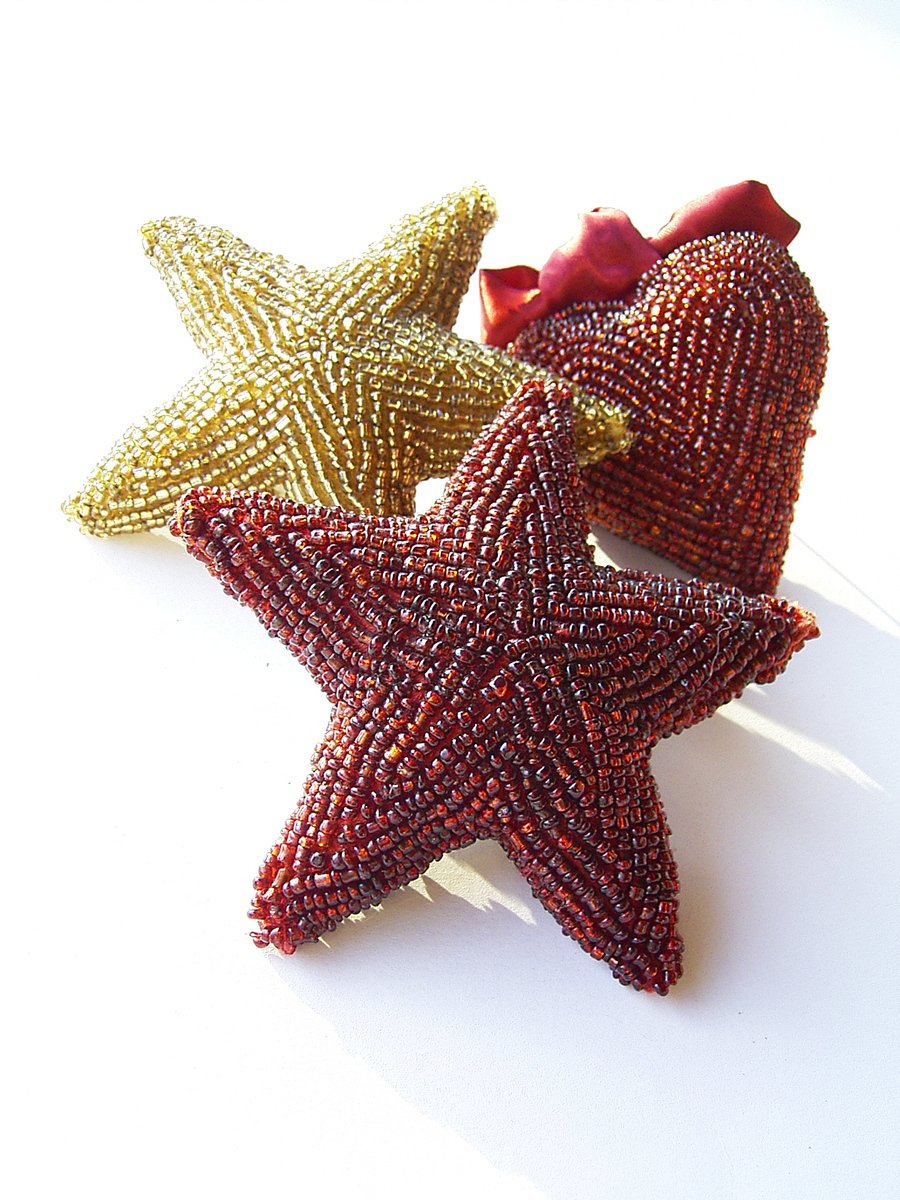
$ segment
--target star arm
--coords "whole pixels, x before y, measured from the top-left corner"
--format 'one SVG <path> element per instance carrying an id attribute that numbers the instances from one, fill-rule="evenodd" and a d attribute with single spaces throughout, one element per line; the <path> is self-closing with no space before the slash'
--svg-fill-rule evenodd
<path id="1" fill-rule="evenodd" d="M 299 803 L 262 866 L 256 884 L 256 900 L 250 915 L 259 922 L 258 944 L 271 944 L 290 954 L 300 943 L 317 939 L 344 918 L 380 902 L 387 894 L 421 874 L 434 860 L 480 836 L 469 803 L 482 776 L 454 753 L 459 731 L 454 710 L 458 673 L 455 663 L 431 664 L 419 679 L 380 679 L 336 705 Z"/>
<path id="2" fill-rule="evenodd" d="M 475 584 L 461 577 L 466 569 L 454 537 L 422 519 L 380 518 L 301 504 L 271 496 L 197 488 L 180 500 L 170 528 L 235 598 L 252 609 L 271 635 L 280 639 L 308 669 L 333 702 L 382 681 L 426 678 L 433 665 L 452 660 L 455 634 L 463 627 L 475 605 Z"/>
<path id="3" fill-rule="evenodd" d="M 765 595 L 753 596 L 719 585 L 700 585 L 704 593 L 693 613 L 695 621 L 670 632 L 675 635 L 663 651 L 669 668 L 678 680 L 678 687 L 669 694 L 667 706 L 668 717 L 662 727 L 663 735 L 680 732 L 710 715 L 718 708 L 739 696 L 749 684 L 769 684 L 785 669 L 789 660 L 808 640 L 820 636 L 814 616 L 806 610 L 786 600 Z"/>
<path id="4" fill-rule="evenodd" d="M 258 251 L 225 229 L 205 226 L 189 218 L 173 217 L 146 224 L 142 230 L 145 252 L 172 294 L 185 325 L 198 346 L 206 355 L 223 348 L 257 354 L 286 343 L 292 335 L 292 320 L 306 290 L 307 272 L 282 257 Z"/>
<path id="5" fill-rule="evenodd" d="M 409 835 L 418 810 L 395 784 L 397 769 L 392 757 L 388 722 L 401 706 L 384 687 L 371 689 L 361 706 L 337 705 L 317 753 L 300 801 L 262 865 L 255 885 L 256 897 L 250 916 L 259 922 L 258 945 L 270 944 L 287 953 L 331 930 L 343 918 L 380 902 L 387 893 L 421 873 L 436 856 L 426 844 L 416 845 Z M 393 795 L 393 808 L 387 808 L 383 796 Z"/>
<path id="6" fill-rule="evenodd" d="M 291 454 L 291 365 L 265 358 L 218 358 L 191 379 L 167 405 L 158 408 L 126 431 L 91 472 L 81 489 L 64 506 L 64 511 L 87 532 L 101 536 L 146 530 L 166 525 L 181 494 L 192 487 L 204 484 L 271 490 L 294 484 L 300 468 Z"/>
<path id="7" fill-rule="evenodd" d="M 649 765 L 647 749 L 617 723 L 591 705 L 572 684 L 559 661 L 538 656 L 527 671 L 517 670 L 505 694 L 493 705 L 484 723 L 497 730 L 483 789 L 492 806 L 492 832 L 531 885 L 535 895 L 569 935 L 593 956 L 607 961 L 619 979 L 640 989 L 664 992 L 681 974 L 681 941 L 676 930 L 678 884 L 675 864 L 668 843 L 668 828 Z"/>
<path id="8" fill-rule="evenodd" d="M 736 589 L 697 580 L 681 581 L 639 572 L 601 568 L 569 589 L 569 619 L 556 630 L 560 640 L 572 636 L 580 623 L 590 623 L 593 637 L 577 647 L 578 677 L 595 702 L 635 723 L 634 730 L 649 744 L 697 723 L 740 694 L 748 684 L 770 682 L 785 668 L 790 657 L 818 632 L 811 613 L 787 601 L 767 596 L 748 596 Z"/>
<path id="9" fill-rule="evenodd" d="M 391 317 L 402 311 L 410 316 L 424 315 L 448 329 L 454 324 L 471 276 L 479 260 L 483 238 L 496 219 L 496 207 L 489 193 L 476 183 L 404 217 L 383 238 L 371 245 L 359 258 L 348 260 L 322 275 L 323 286 L 330 292 L 335 310 L 364 305 L 367 311 Z"/>
<path id="10" fill-rule="evenodd" d="M 513 566 L 522 572 L 537 571 L 546 582 L 547 588 L 528 588 L 540 605 L 559 601 L 568 585 L 567 572 L 582 572 L 593 559 L 587 543 L 588 528 L 581 500 L 580 481 L 574 459 L 571 401 L 566 388 L 539 380 L 524 384 L 474 446 L 449 482 L 444 495 L 432 511 L 434 519 L 464 526 L 466 547 L 491 564 L 496 575 Z"/>

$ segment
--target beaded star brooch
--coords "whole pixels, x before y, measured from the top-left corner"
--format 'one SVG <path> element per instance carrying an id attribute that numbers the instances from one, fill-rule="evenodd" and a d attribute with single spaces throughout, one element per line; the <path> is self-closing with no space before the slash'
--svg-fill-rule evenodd
<path id="1" fill-rule="evenodd" d="M 565 933 L 634 988 L 665 993 L 681 974 L 682 943 L 676 929 L 677 881 L 663 809 L 648 763 L 654 743 L 705 718 L 752 682 L 770 682 L 817 628 L 811 614 L 781 599 L 748 596 L 728 587 L 595 566 L 588 546 L 568 395 L 563 389 L 537 382 L 524 386 L 470 449 L 439 502 L 421 517 L 370 516 L 263 495 L 199 488 L 182 497 L 171 526 L 190 551 L 309 669 L 335 707 L 300 801 L 259 872 L 252 915 L 258 922 L 257 942 L 290 953 L 419 875 L 442 854 L 482 838 L 496 838 Z"/>
<path id="2" fill-rule="evenodd" d="M 546 368 L 628 410 L 635 441 L 629 454 L 587 466 L 584 474 L 589 515 L 610 529 L 705 577 L 733 584 L 749 592 L 774 591 L 780 578 L 801 477 L 804 450 L 824 377 L 827 350 L 826 321 L 809 283 L 785 249 L 799 228 L 761 184 L 747 183 L 720 190 L 680 210 L 655 238 L 643 239 L 623 213 L 601 208 L 583 216 L 579 236 L 556 252 L 540 272 L 524 267 L 481 272 L 484 337 L 530 365 Z"/>
<path id="3" fill-rule="evenodd" d="M 375 512 L 412 513 L 417 482 L 449 473 L 484 425 L 524 381 L 546 373 L 503 352 L 458 337 L 450 331 L 496 209 L 485 189 L 473 185 L 407 217 L 360 257 L 324 271 L 310 271 L 253 248 L 226 231 L 177 217 L 144 227 L 145 250 L 173 294 L 186 326 L 209 363 L 169 403 L 129 429 L 97 466 L 64 510 L 88 532 L 102 536 L 164 526 L 184 490 L 202 484 L 262 490 L 298 499 Z M 623 415 L 616 407 L 576 387 L 576 426 L 581 459 L 591 462 L 629 443 Z"/>

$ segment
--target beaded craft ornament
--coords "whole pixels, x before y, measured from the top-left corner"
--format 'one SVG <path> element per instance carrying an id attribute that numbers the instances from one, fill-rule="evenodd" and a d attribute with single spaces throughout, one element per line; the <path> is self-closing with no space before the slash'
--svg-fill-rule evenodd
<path id="1" fill-rule="evenodd" d="M 480 272 L 485 337 L 529 364 L 546 368 L 628 410 L 635 441 L 629 454 L 585 467 L 588 513 L 601 524 L 688 569 L 752 592 L 774 592 L 781 575 L 812 417 L 823 382 L 827 350 L 826 321 L 809 284 L 785 248 L 799 228 L 760 183 L 746 183 L 718 191 L 678 212 L 655 239 L 643 239 L 623 213 L 603 208 L 583 216 L 579 237 L 553 255 L 541 272 L 525 267 Z"/>
<path id="2" fill-rule="evenodd" d="M 210 362 L 166 405 L 129 429 L 98 465 L 64 510 L 89 533 L 106 535 L 164 526 L 182 492 L 200 483 L 263 490 L 304 500 L 375 512 L 413 512 L 416 483 L 449 473 L 484 425 L 523 382 L 541 372 L 500 351 L 457 337 L 450 331 L 496 209 L 487 191 L 474 185 L 410 215 L 360 257 L 324 271 L 310 271 L 253 248 L 227 232 L 178 217 L 147 225 L 143 231 L 146 251 L 171 291 L 189 331 Z M 622 412 L 576 389 L 578 447 L 586 462 L 629 443 Z"/>
<path id="3" fill-rule="evenodd" d="M 469 451 L 437 504 L 419 518 L 366 516 L 267 496 L 200 488 L 181 498 L 171 527 L 191 552 L 305 664 L 335 706 L 300 802 L 260 870 L 252 915 L 260 925 L 254 940 L 290 953 L 417 876 L 444 853 L 484 837 L 497 839 L 562 929 L 627 985 L 664 994 L 681 973 L 682 942 L 676 930 L 676 869 L 648 756 L 655 742 L 706 717 L 752 682 L 769 682 L 816 629 L 812 615 L 782 599 L 748 596 L 727 587 L 595 566 L 588 546 L 568 393 L 554 385 L 535 381 L 524 386 Z"/>

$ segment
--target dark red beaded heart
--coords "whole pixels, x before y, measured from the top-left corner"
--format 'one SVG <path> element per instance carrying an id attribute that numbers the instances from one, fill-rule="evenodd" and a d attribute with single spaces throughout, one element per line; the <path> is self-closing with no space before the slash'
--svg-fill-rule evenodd
<path id="1" fill-rule="evenodd" d="M 803 455 L 824 376 L 827 351 L 826 322 L 809 283 L 782 245 L 762 233 L 725 233 L 680 245 L 644 273 L 630 299 L 578 303 L 530 325 L 506 348 L 516 357 L 552 370 L 630 411 L 635 443 L 630 451 L 584 469 L 586 496 L 591 517 L 612 530 L 709 579 L 724 581 L 751 593 L 774 591 L 780 578 L 801 477 Z"/>

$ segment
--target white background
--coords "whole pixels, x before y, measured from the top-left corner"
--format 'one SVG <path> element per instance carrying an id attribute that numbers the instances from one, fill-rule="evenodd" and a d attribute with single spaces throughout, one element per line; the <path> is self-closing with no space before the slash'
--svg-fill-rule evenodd
<path id="1" fill-rule="evenodd" d="M 881 1197 L 896 1196 L 900 969 L 897 557 L 898 17 L 893 3 L 617 4 L 289 4 L 6 4 L 3 19 L 3 191 L 5 666 L 4 990 L 5 1194 L 16 1197 L 299 1196 L 394 1198 Z M 746 696 L 653 755 L 681 870 L 687 974 L 667 998 L 633 994 L 563 937 L 496 846 L 480 845 L 443 861 L 415 886 L 291 960 L 253 949 L 245 916 L 253 873 L 295 802 L 328 709 L 304 671 L 173 542 L 154 535 L 93 541 L 65 522 L 58 507 L 126 425 L 173 393 L 201 361 L 138 242 L 143 220 L 183 212 L 314 267 L 356 253 L 404 213 L 477 177 L 496 194 L 501 219 L 484 246 L 487 265 L 543 261 L 585 207 L 617 205 L 650 234 L 685 200 L 748 176 L 764 180 L 804 228 L 792 247 L 830 318 L 832 353 L 782 591 L 818 612 L 822 631 L 776 684 Z M 477 335 L 477 305 L 468 298 L 458 329 Z M 651 557 L 619 544 L 618 560 L 650 564 Z"/>

